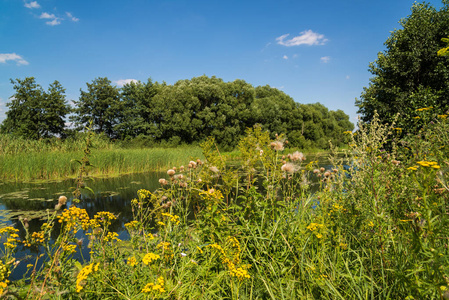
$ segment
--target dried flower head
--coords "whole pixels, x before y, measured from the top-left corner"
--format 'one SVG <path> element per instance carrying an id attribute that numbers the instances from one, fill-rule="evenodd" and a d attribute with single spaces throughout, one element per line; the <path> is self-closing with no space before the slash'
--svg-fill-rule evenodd
<path id="1" fill-rule="evenodd" d="M 290 159 L 293 161 L 304 161 L 306 159 L 303 153 L 297 151 L 295 152 L 294 153 L 290 155 Z"/>
<path id="2" fill-rule="evenodd" d="M 180 172 L 183 172 L 184 171 L 184 167 L 183 164 L 180 168 Z"/>
<path id="3" fill-rule="evenodd" d="M 396 160 L 392 160 L 391 162 L 396 166 L 400 164 L 400 161 Z"/>
<path id="4" fill-rule="evenodd" d="M 167 172 L 167 173 L 169 176 L 173 176 L 175 174 L 175 170 L 173 169 L 169 169 Z"/>
<path id="5" fill-rule="evenodd" d="M 67 202 L 67 197 L 65 196 L 60 196 L 58 200 L 58 204 L 63 205 L 65 205 Z"/>
<path id="6" fill-rule="evenodd" d="M 315 169 L 314 168 L 313 173 L 316 174 L 320 173 L 320 170 L 319 169 Z"/>
<path id="7" fill-rule="evenodd" d="M 284 150 L 284 146 L 282 141 L 275 141 L 270 144 L 271 148 L 277 151 L 281 151 Z"/>
<path id="8" fill-rule="evenodd" d="M 292 174 L 297 171 L 299 170 L 299 166 L 297 166 L 292 163 L 284 163 L 286 164 L 282 165 L 281 170 L 287 173 Z"/>
<path id="9" fill-rule="evenodd" d="M 325 170 L 324 166 L 323 168 L 322 166 L 320 169 L 320 172 L 324 172 Z"/>
<path id="10" fill-rule="evenodd" d="M 193 168 L 196 168 L 197 164 L 196 162 L 192 161 L 191 162 L 190 160 L 189 165 L 192 165 Z"/>
<path id="11" fill-rule="evenodd" d="M 162 185 L 167 185 L 168 183 L 168 181 L 166 179 L 162 178 L 160 180 L 159 178 L 159 183 Z"/>

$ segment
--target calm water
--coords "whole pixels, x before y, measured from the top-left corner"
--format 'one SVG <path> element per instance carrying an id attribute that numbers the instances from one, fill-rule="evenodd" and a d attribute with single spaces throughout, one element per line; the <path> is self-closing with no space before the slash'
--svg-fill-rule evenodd
<path id="1" fill-rule="evenodd" d="M 21 239 L 25 239 L 25 231 L 18 218 L 27 218 L 29 222 L 29 232 L 38 231 L 47 218 L 48 213 L 52 213 L 60 195 L 64 195 L 68 197 L 67 208 L 72 204 L 72 194 L 75 184 L 73 180 L 66 181 L 39 183 L 0 183 L 0 227 L 11 225 L 20 230 L 19 234 Z M 110 229 L 118 233 L 120 239 L 127 239 L 128 235 L 124 228 L 124 224 L 132 220 L 131 200 L 137 197 L 137 190 L 144 188 L 152 191 L 159 187 L 158 178 L 165 177 L 165 173 L 151 172 L 146 173 L 126 175 L 114 178 L 96 178 L 86 183 L 96 194 L 85 193 L 81 197 L 81 202 L 76 206 L 85 209 L 91 217 L 100 211 L 109 211 L 118 216 L 117 220 L 111 225 Z M 37 250 L 30 250 L 19 243 L 17 257 L 21 262 L 11 275 L 9 279 L 14 280 L 22 278 L 28 263 L 33 263 Z M 83 255 L 85 259 L 89 259 L 88 241 L 82 232 L 78 232 L 77 238 L 84 238 Z M 59 223 L 55 223 L 54 234 L 59 232 Z M 77 251 L 75 258 L 80 259 L 82 254 Z"/>
<path id="2" fill-rule="evenodd" d="M 38 231 L 47 218 L 48 214 L 53 212 L 59 196 L 64 195 L 68 198 L 67 207 L 71 206 L 72 194 L 75 184 L 73 179 L 67 181 L 36 183 L 0 183 L 0 228 L 9 225 L 13 225 L 20 230 L 19 234 L 21 239 L 25 239 L 25 231 L 18 218 L 27 218 L 29 222 L 29 233 Z M 120 239 L 125 240 L 129 237 L 123 225 L 132 220 L 131 200 L 137 197 L 137 190 L 143 188 L 152 191 L 160 187 L 158 182 L 159 178 L 167 178 L 166 174 L 161 172 L 146 172 L 148 173 L 133 174 L 112 178 L 94 178 L 86 183 L 96 194 L 85 193 L 81 197 L 81 202 L 76 206 L 85 209 L 91 217 L 100 211 L 110 211 L 119 217 L 110 227 L 111 231 L 117 232 Z M 20 244 L 18 246 L 17 259 L 21 261 L 10 277 L 11 281 L 22 278 L 28 263 L 33 263 L 38 250 L 31 250 Z M 82 232 L 78 232 L 77 238 L 85 240 L 82 250 L 82 255 L 85 259 L 89 259 L 88 241 Z M 318 162 L 322 166 L 329 167 L 327 159 L 321 157 Z M 59 231 L 59 223 L 56 223 L 54 229 L 55 238 Z M 81 259 L 81 254 L 79 248 L 74 258 Z M 306 163 L 317 158 L 307 158 Z M 4 247 L 1 242 L 0 247 Z"/>

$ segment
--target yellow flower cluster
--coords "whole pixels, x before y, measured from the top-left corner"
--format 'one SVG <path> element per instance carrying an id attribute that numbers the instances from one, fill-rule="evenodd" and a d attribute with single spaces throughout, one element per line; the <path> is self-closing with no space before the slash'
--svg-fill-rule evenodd
<path id="1" fill-rule="evenodd" d="M 142 261 L 145 265 L 149 265 L 152 261 L 155 261 L 159 259 L 160 257 L 159 255 L 152 253 L 147 253 L 142 260 Z"/>
<path id="2" fill-rule="evenodd" d="M 6 242 L 4 243 L 3 244 L 5 248 L 13 249 L 17 246 L 17 242 L 20 242 L 19 236 L 17 233 L 19 230 L 11 226 L 9 226 L 0 229 L 0 235 L 2 235 L 5 233 L 6 233 L 10 236 L 8 236 Z"/>
<path id="3" fill-rule="evenodd" d="M 99 268 L 100 263 L 97 263 L 94 267 L 94 263 L 91 263 L 83 268 L 79 273 L 77 276 L 76 285 L 76 292 L 78 292 L 79 293 L 83 288 L 86 283 L 85 282 L 88 276 L 89 275 L 93 272 L 99 271 L 98 270 L 98 266 Z"/>
<path id="4" fill-rule="evenodd" d="M 73 206 L 68 209 L 66 209 L 61 213 L 63 214 L 57 218 L 59 218 L 58 222 L 61 223 L 66 223 L 66 230 L 71 231 L 69 230 L 73 230 L 73 234 L 77 232 L 79 227 L 78 227 L 80 224 L 83 230 L 87 230 L 89 228 L 90 220 L 86 210 Z"/>
<path id="5" fill-rule="evenodd" d="M 168 251 L 171 250 L 170 247 L 170 243 L 166 242 L 162 242 L 158 244 L 157 247 L 158 249 L 163 248 L 164 251 Z"/>
<path id="6" fill-rule="evenodd" d="M 306 228 L 314 233 L 317 238 L 320 239 L 324 236 L 319 232 L 319 229 L 323 229 L 325 227 L 324 224 L 312 223 L 310 223 Z M 317 231 L 317 232 L 313 232 L 315 231 Z"/>
<path id="7" fill-rule="evenodd" d="M 321 228 L 324 228 L 324 225 L 322 224 L 314 223 L 310 223 L 306 228 L 311 231 L 314 231 Z"/>
<path id="8" fill-rule="evenodd" d="M 350 131 L 344 131 L 343 134 L 351 134 L 354 132 Z"/>
<path id="9" fill-rule="evenodd" d="M 224 198 L 224 197 L 220 190 L 210 189 L 207 191 L 203 191 L 198 194 L 203 195 L 209 200 L 213 199 L 217 200 L 220 200 Z"/>
<path id="10" fill-rule="evenodd" d="M 137 191 L 138 197 L 142 200 L 147 198 L 151 196 L 152 195 L 150 191 L 143 189 L 141 189 Z"/>
<path id="11" fill-rule="evenodd" d="M 135 221 L 132 221 L 128 223 L 125 224 L 125 227 L 129 230 L 136 230 L 139 224 L 139 222 L 134 220 Z"/>
<path id="12" fill-rule="evenodd" d="M 344 250 L 346 250 L 348 245 L 344 243 L 340 242 L 339 247 Z"/>
<path id="13" fill-rule="evenodd" d="M 4 289 L 6 288 L 9 281 L 7 278 L 8 278 L 11 272 L 7 265 L 4 265 L 2 261 L 0 259 L 0 295 L 2 294 Z"/>
<path id="14" fill-rule="evenodd" d="M 127 260 L 127 265 L 129 265 L 133 267 L 136 265 L 137 265 L 137 260 L 133 255 L 131 258 L 130 256 Z"/>
<path id="15" fill-rule="evenodd" d="M 240 267 L 238 268 L 233 267 L 235 268 L 230 269 L 230 272 L 231 276 L 237 277 L 240 280 L 242 280 L 246 278 L 250 279 L 250 276 L 246 270 Z"/>
<path id="16" fill-rule="evenodd" d="M 449 116 L 446 114 L 442 114 L 444 115 L 438 115 L 438 118 L 445 119 Z"/>
<path id="17" fill-rule="evenodd" d="M 99 212 L 94 216 L 94 220 L 99 224 L 105 227 L 110 225 L 112 220 L 116 220 L 116 216 L 110 212 L 102 211 L 100 212 Z"/>
<path id="18" fill-rule="evenodd" d="M 434 107 L 426 107 L 424 108 L 416 109 L 417 112 L 426 111 L 431 109 Z"/>
<path id="19" fill-rule="evenodd" d="M 1 228 L 0 231 L 0 235 L 4 234 L 5 233 L 11 234 L 12 233 L 18 232 L 19 230 L 11 226 L 9 226 L 7 227 Z"/>
<path id="20" fill-rule="evenodd" d="M 40 232 L 33 232 L 31 236 L 31 243 L 44 243 L 45 239 L 44 232 L 42 231 L 38 231 Z"/>
<path id="21" fill-rule="evenodd" d="M 245 266 L 243 266 L 247 268 L 240 267 L 236 267 L 235 263 L 229 259 L 225 251 L 220 245 L 216 244 L 213 244 L 206 246 L 217 250 L 221 255 L 222 264 L 226 265 L 228 269 L 231 276 L 236 277 L 240 280 L 247 279 L 251 278 L 246 269 L 250 267 L 249 265 Z M 240 250 L 240 245 L 238 241 L 235 237 L 229 237 L 228 239 L 234 246 L 238 245 L 238 252 L 234 257 L 235 261 L 238 262 L 238 254 Z"/>
<path id="22" fill-rule="evenodd" d="M 417 164 L 423 167 L 430 167 L 434 169 L 440 169 L 440 167 L 437 162 L 433 161 L 421 161 L 417 162 Z M 415 170 L 417 170 L 419 166 L 415 165 L 415 166 L 408 167 L 407 170 L 417 171 Z"/>
<path id="23" fill-rule="evenodd" d="M 416 163 L 420 165 L 421 166 L 426 167 L 430 167 L 435 169 L 439 169 L 440 167 L 437 162 L 431 161 L 420 161 Z"/>
<path id="24" fill-rule="evenodd" d="M 171 222 L 176 224 L 177 226 L 180 222 L 180 220 L 179 216 L 175 215 L 172 215 L 168 213 L 162 213 L 162 216 L 169 218 Z"/>
<path id="25" fill-rule="evenodd" d="M 142 290 L 143 293 L 150 293 L 154 292 L 163 293 L 165 292 L 164 285 L 165 284 L 164 279 L 161 275 L 157 280 L 157 284 L 152 283 L 148 283 Z"/>
<path id="26" fill-rule="evenodd" d="M 68 252 L 69 254 L 71 253 L 75 253 L 76 251 L 76 249 L 77 245 L 64 244 L 63 246 L 63 250 L 64 252 Z"/>
<path id="27" fill-rule="evenodd" d="M 103 240 L 105 241 L 103 242 L 115 241 L 113 240 L 117 241 L 120 241 L 120 239 L 118 239 L 118 233 L 114 232 L 108 232 L 106 236 L 105 236 Z"/>
<path id="28" fill-rule="evenodd" d="M 0 295 L 2 295 L 4 291 L 4 289 L 8 288 L 7 287 L 7 283 L 10 281 L 6 280 L 5 282 L 0 282 Z"/>

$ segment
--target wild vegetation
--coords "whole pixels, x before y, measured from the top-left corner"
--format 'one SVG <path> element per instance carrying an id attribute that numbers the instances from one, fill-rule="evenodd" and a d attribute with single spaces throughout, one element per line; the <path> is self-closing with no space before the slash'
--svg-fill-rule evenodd
<path id="1" fill-rule="evenodd" d="M 74 101 L 75 107 L 71 110 L 65 100 L 64 89 L 58 85 L 57 91 L 52 84 L 49 93 L 45 93 L 32 77 L 12 82 L 16 91 L 8 105 L 7 117 L 0 128 L 3 133 L 27 139 L 49 138 L 49 136 L 70 137 L 77 131 L 83 131 L 86 126 L 91 126 L 94 131 L 120 143 L 139 147 L 172 146 L 197 144 L 212 135 L 221 149 L 233 150 L 246 129 L 258 123 L 273 134 L 287 134 L 291 146 L 305 148 L 328 148 L 329 139 L 335 145 L 343 145 L 347 142 L 342 132 L 354 128 L 347 115 L 341 110 L 330 111 L 321 104 L 300 104 L 280 90 L 266 86 L 254 87 L 242 80 L 227 82 L 215 77 L 202 76 L 188 80 L 180 80 L 173 85 L 161 84 L 149 79 L 147 83 L 132 82 L 121 88 L 112 85 L 111 81 L 106 78 L 97 78 L 87 85 L 87 91 L 81 90 L 80 100 Z M 63 118 L 71 112 L 70 117 L 74 125 L 66 129 Z"/>
<path id="2" fill-rule="evenodd" d="M 347 133 L 352 141 L 345 160 L 333 159 L 333 168 L 319 170 L 299 152 L 289 153 L 285 150 L 283 136 L 271 140 L 268 133 L 259 127 L 247 130 L 247 136 L 239 143 L 242 159 L 239 169 L 226 167 L 212 137 L 202 144 L 205 160 L 195 159 L 167 172 L 166 177 L 159 180 L 160 188 L 154 191 L 139 190 L 132 203 L 134 219 L 125 225 L 130 235 L 129 241 L 120 241 L 117 233 L 109 230 L 116 218 L 113 214 L 104 211 L 91 216 L 75 205 L 64 209 L 67 198 L 61 197 L 55 211 L 49 211 L 49 219 L 38 232 L 28 232 L 26 220 L 22 220 L 24 231 L 11 227 L 1 229 L 4 251 L 1 261 L 1 290 L 3 297 L 35 299 L 257 299 L 355 299 L 364 298 L 387 299 L 437 299 L 449 297 L 448 201 L 449 192 L 447 171 L 449 167 L 449 124 L 445 118 L 432 117 L 433 123 L 422 128 L 419 135 L 407 140 L 399 140 L 395 125 L 383 126 L 376 117 L 369 126 L 361 125 L 358 134 Z M 23 281 L 9 282 L 8 275 L 15 266 L 14 251 L 20 247 L 31 247 L 46 255 L 37 257 L 35 263 L 30 265 Z M 78 262 L 72 256 L 84 245 L 91 249 L 89 260 Z M 320 188 L 314 195 L 309 192 L 312 178 L 317 178 Z M 76 239 L 79 231 L 85 231 L 90 241 Z M 50 237 L 56 232 L 60 233 L 54 242 Z M 392 146 L 388 153 L 384 148 L 387 143 Z"/>
<path id="3" fill-rule="evenodd" d="M 427 4 L 415 4 L 409 17 L 401 21 L 405 29 L 395 31 L 387 43 L 388 49 L 372 67 L 376 76 L 358 103 L 365 121 L 358 123 L 358 132 L 344 131 L 349 146 L 344 158 L 330 154 L 331 167 L 322 168 L 298 151 L 288 151 L 285 142 L 295 140 L 295 129 L 300 140 L 308 131 L 304 121 L 300 127 L 289 127 L 288 122 L 250 126 L 236 145 L 239 153 L 233 158 L 239 162 L 231 168 L 219 150 L 219 144 L 233 145 L 226 137 L 243 129 L 244 124 L 223 122 L 232 130 L 225 135 L 214 135 L 214 127 L 207 128 L 208 117 L 227 116 L 225 110 L 240 102 L 238 118 L 245 122 L 249 110 L 258 107 L 265 116 L 269 114 L 256 96 L 250 106 L 245 106 L 247 93 L 231 93 L 219 99 L 228 100 L 204 107 L 204 114 L 182 114 L 178 109 L 204 94 L 221 95 L 220 91 L 211 88 L 219 79 L 203 77 L 180 82 L 166 89 L 164 84 L 133 84 L 124 87 L 146 93 L 145 87 L 156 86 L 165 91 L 155 93 L 152 102 L 173 105 L 169 114 L 155 114 L 162 120 L 170 120 L 176 127 L 160 126 L 150 117 L 137 114 L 135 120 L 151 118 L 152 122 L 141 128 L 149 134 L 138 134 L 143 141 L 153 141 L 158 134 L 178 137 L 177 141 L 186 142 L 196 134 L 195 127 L 184 127 L 187 119 L 203 124 L 211 136 L 201 138 L 202 156 L 192 155 L 192 159 L 167 170 L 167 175 L 159 180 L 160 187 L 154 191 L 139 189 L 131 202 L 133 219 L 125 225 L 130 240 L 121 240 L 115 229 L 116 216 L 105 211 L 90 215 L 76 204 L 67 207 L 67 196 L 61 196 L 54 210 L 48 210 L 48 219 L 37 232 L 29 232 L 29 220 L 0 229 L 3 254 L 0 258 L 0 297 L 15 299 L 355 299 L 449 299 L 449 136 L 448 107 L 443 88 L 427 85 L 426 76 L 442 83 L 446 78 L 447 58 L 436 56 L 437 47 L 447 47 L 445 39 L 440 44 L 426 41 L 435 37 L 432 33 L 447 36 L 449 1 L 444 1 L 444 7 L 438 12 Z M 18 249 L 30 249 L 39 253 L 22 280 L 11 282 L 8 278 L 18 263 L 14 255 Z M 91 135 L 87 135 L 76 188 L 83 189 L 83 180 L 96 150 L 91 152 Z M 436 57 L 435 63 L 417 64 L 408 55 L 420 53 L 421 45 L 429 45 L 428 57 Z M 136 130 L 126 119 L 116 124 L 93 120 L 94 130 L 116 130 L 123 124 Z M 90 256 L 79 261 L 73 258 L 84 247 L 90 248 Z M 290 100 L 272 89 L 261 87 L 259 92 L 275 93 L 288 104 Z M 89 86 L 89 94 L 101 82 L 107 85 L 108 81 L 99 79 Z M 394 81 L 397 76 L 411 81 L 402 85 Z M 399 115 L 395 113 L 394 102 L 406 113 Z M 235 84 L 250 88 L 238 80 L 227 87 L 232 91 Z M 90 238 L 85 241 L 78 239 L 81 230 Z M 399 70 L 402 64 L 413 67 L 403 72 Z M 166 102 L 161 99 L 179 99 L 179 103 Z M 202 90 L 198 87 L 209 82 L 209 88 Z M 317 184 L 317 192 L 311 192 L 312 184 Z M 416 35 L 420 28 L 427 34 Z M 444 55 L 447 48 L 438 53 Z"/>
<path id="4" fill-rule="evenodd" d="M 0 181 L 21 181 L 65 179 L 77 177 L 80 160 L 84 154 L 88 133 L 78 134 L 75 138 L 63 140 L 54 139 L 50 140 L 33 140 L 13 137 L 9 135 L 0 135 Z M 113 143 L 101 136 L 95 135 L 90 138 L 92 152 L 90 156 L 90 163 L 89 176 L 113 176 L 121 174 L 157 171 L 181 163 L 190 156 L 201 157 L 201 148 L 197 146 L 191 146 L 187 145 L 174 148 L 126 148 Z"/>
<path id="5" fill-rule="evenodd" d="M 384 123 L 391 123 L 399 112 L 401 117 L 395 121 L 398 127 L 402 128 L 404 136 L 408 133 L 415 134 L 424 123 L 415 114 L 416 109 L 432 107 L 434 113 L 444 115 L 449 107 L 449 56 L 444 55 L 449 28 L 449 1 L 443 0 L 442 8 L 438 10 L 427 3 L 416 3 L 412 6 L 410 15 L 399 22 L 402 28 L 393 31 L 385 43 L 386 50 L 379 53 L 376 61 L 369 64 L 369 70 L 373 75 L 369 84 L 356 102 L 363 121 L 370 122 L 373 118 L 375 110 L 379 115 L 380 120 Z"/>

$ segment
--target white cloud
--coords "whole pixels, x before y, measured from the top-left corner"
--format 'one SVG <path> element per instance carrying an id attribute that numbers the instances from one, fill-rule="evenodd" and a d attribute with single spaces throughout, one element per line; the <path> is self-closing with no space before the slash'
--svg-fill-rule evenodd
<path id="1" fill-rule="evenodd" d="M 321 62 L 326 63 L 328 63 L 329 62 L 331 58 L 329 56 L 325 56 L 320 58 Z"/>
<path id="2" fill-rule="evenodd" d="M 57 17 L 53 14 L 49 14 L 45 12 L 43 12 L 40 16 L 39 18 L 42 19 L 51 19 L 51 21 L 47 21 L 46 24 L 52 26 L 58 25 L 62 22 L 60 22 L 60 18 Z"/>
<path id="3" fill-rule="evenodd" d="M 288 56 L 286 55 L 285 54 L 282 58 L 286 60 L 288 60 Z"/>
<path id="4" fill-rule="evenodd" d="M 56 18 L 51 21 L 47 21 L 46 24 L 52 26 L 58 25 L 61 24 L 61 23 L 58 18 Z"/>
<path id="5" fill-rule="evenodd" d="M 123 85 L 128 84 L 132 82 L 136 83 L 139 81 L 135 79 L 121 79 L 113 82 L 115 83 L 119 86 L 125 86 Z"/>
<path id="6" fill-rule="evenodd" d="M 33 1 L 29 3 L 25 3 L 24 7 L 25 6 L 27 8 L 33 9 L 34 8 L 40 8 L 40 6 L 37 1 Z"/>
<path id="7" fill-rule="evenodd" d="M 79 18 L 74 17 L 70 12 L 66 12 L 67 17 L 69 17 L 71 21 L 76 22 L 80 21 L 79 20 Z"/>
<path id="8" fill-rule="evenodd" d="M 284 46 L 291 47 L 289 46 L 310 45 L 321 45 L 326 44 L 324 43 L 328 41 L 324 36 L 324 35 L 316 33 L 311 30 L 307 30 L 302 32 L 297 36 L 287 40 L 285 39 L 291 34 L 285 34 L 277 38 L 276 39 L 277 43 Z"/>
<path id="9" fill-rule="evenodd" d="M 48 14 L 47 12 L 43 12 L 40 16 L 39 18 L 42 19 L 54 19 L 57 17 L 53 14 Z"/>
<path id="10" fill-rule="evenodd" d="M 10 60 L 12 61 L 16 61 L 17 63 L 17 65 L 28 65 L 29 63 L 20 56 L 15 53 L 0 53 L 0 63 L 5 63 Z"/>

